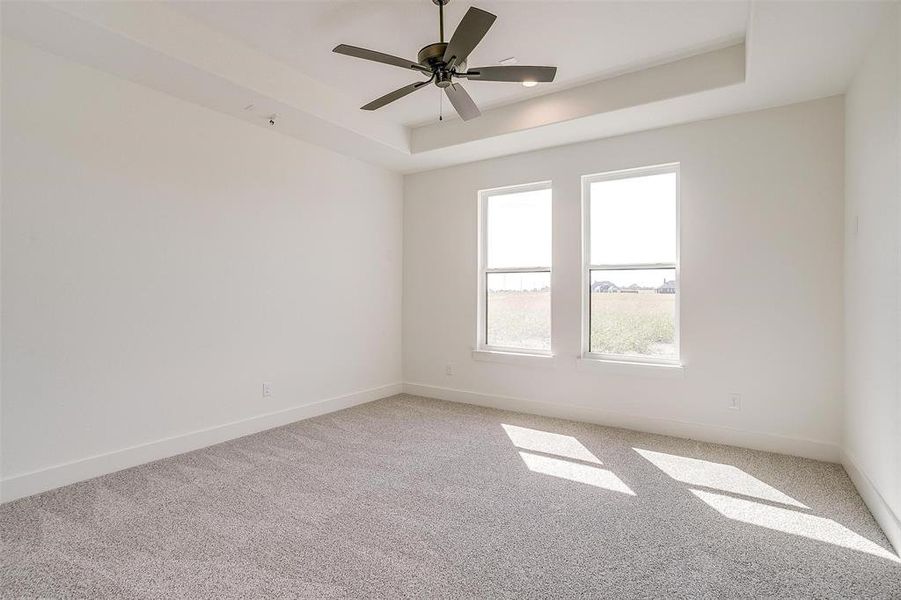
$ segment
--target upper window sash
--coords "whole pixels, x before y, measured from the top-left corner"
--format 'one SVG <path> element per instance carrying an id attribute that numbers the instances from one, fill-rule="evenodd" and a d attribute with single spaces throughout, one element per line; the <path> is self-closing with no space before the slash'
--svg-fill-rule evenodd
<path id="1" fill-rule="evenodd" d="M 674 265 L 677 261 L 677 218 L 678 190 L 676 189 L 671 204 L 661 202 L 661 198 L 666 199 L 678 185 L 678 165 L 662 165 L 648 168 L 631 169 L 582 177 L 585 202 L 586 263 L 596 267 L 615 267 L 621 265 L 650 268 L 654 265 Z"/>
<path id="2" fill-rule="evenodd" d="M 548 266 L 531 266 L 529 267 L 506 267 L 488 268 L 484 269 L 484 272 L 489 273 L 521 273 L 544 272 L 550 272 L 551 268 Z"/>
<path id="3" fill-rule="evenodd" d="M 541 193 L 550 190 L 550 181 L 480 191 L 479 198 L 481 207 L 480 226 L 481 245 L 480 268 L 486 270 L 520 270 L 549 269 L 551 265 L 551 207 Z M 516 219 L 523 219 L 522 228 L 515 231 L 506 226 L 514 214 Z M 531 230 L 531 236 L 522 236 L 522 229 Z M 504 202 L 508 195 L 510 202 Z"/>
<path id="4" fill-rule="evenodd" d="M 640 270 L 663 269 L 671 269 L 675 267 L 676 263 L 674 262 L 664 262 L 660 263 L 626 263 L 604 264 L 590 264 L 586 265 L 589 270 Z"/>

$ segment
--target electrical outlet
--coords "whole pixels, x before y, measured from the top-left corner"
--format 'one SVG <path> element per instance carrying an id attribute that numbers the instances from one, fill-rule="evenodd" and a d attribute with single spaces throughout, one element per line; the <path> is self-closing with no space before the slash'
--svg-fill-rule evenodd
<path id="1" fill-rule="evenodd" d="M 263 385 L 262 395 L 265 399 L 272 396 L 272 383 L 270 382 L 264 382 Z"/>
<path id="2" fill-rule="evenodd" d="M 453 376 L 455 371 L 455 367 L 453 363 L 447 363 L 446 365 L 445 372 L 447 376 Z"/>
<path id="3" fill-rule="evenodd" d="M 732 393 L 729 397 L 728 402 L 728 409 L 740 411 L 741 409 L 742 398 L 741 394 L 736 393 Z"/>

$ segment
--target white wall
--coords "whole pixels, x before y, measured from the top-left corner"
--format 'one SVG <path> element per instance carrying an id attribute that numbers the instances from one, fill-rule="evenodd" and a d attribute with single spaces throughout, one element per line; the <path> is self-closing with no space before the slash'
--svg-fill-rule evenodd
<path id="1" fill-rule="evenodd" d="M 2 48 L 2 324 L 2 472 L 5 498 L 35 490 L 26 474 L 126 448 L 349 394 L 350 401 L 398 391 L 401 372 L 402 177 L 70 62 L 7 38 Z M 185 444 L 164 446 L 123 460 L 96 461 L 90 469 L 47 478 L 34 486 L 45 487 L 187 448 Z M 224 431 L 224 437 L 295 419 L 301 413 L 288 411 L 283 418 L 263 419 L 252 426 Z M 273 382 L 273 398 L 260 398 L 263 381 Z M 197 443 L 217 441 L 209 434 Z"/>
<path id="2" fill-rule="evenodd" d="M 491 160 L 408 176 L 405 180 L 404 227 L 404 377 L 409 390 L 441 397 L 593 420 L 835 460 L 840 437 L 842 366 L 843 101 L 840 97 Z M 597 372 L 576 368 L 580 345 L 580 175 L 667 162 L 681 162 L 681 305 L 683 378 L 657 378 L 638 373 Z M 473 361 L 470 353 L 476 340 L 477 194 L 478 189 L 552 179 L 554 192 L 553 350 L 559 358 L 554 368 L 537 368 Z M 743 393 L 743 408 L 739 413 L 725 408 L 731 392 Z M 453 377 L 444 374 L 447 362 L 456 365 Z"/>
<path id="3" fill-rule="evenodd" d="M 901 441 L 901 263 L 898 256 L 901 251 L 901 95 L 901 16 L 896 5 L 894 19 L 886 20 L 846 95 L 846 162 L 845 299 L 846 375 L 844 435 L 845 462 L 874 513 L 897 548 L 901 549 Z"/>

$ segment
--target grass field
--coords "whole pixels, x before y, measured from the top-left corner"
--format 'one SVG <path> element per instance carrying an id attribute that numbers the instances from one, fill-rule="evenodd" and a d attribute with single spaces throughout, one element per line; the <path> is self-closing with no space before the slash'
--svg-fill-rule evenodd
<path id="1" fill-rule="evenodd" d="M 591 293 L 590 351 L 608 354 L 643 355 L 666 357 L 675 356 L 674 335 L 674 320 L 675 294 L 633 293 Z"/>
<path id="2" fill-rule="evenodd" d="M 593 293 L 591 299 L 590 347 L 592 352 L 626 355 L 644 355 L 664 357 L 675 356 L 674 337 L 674 294 L 634 293 Z M 530 291 L 502 291 L 489 293 L 488 344 L 493 345 L 550 350 L 550 292 Z"/>
<path id="3" fill-rule="evenodd" d="M 488 298 L 488 323 L 487 340 L 489 345 L 493 345 L 544 350 L 550 350 L 550 291 L 491 291 Z"/>

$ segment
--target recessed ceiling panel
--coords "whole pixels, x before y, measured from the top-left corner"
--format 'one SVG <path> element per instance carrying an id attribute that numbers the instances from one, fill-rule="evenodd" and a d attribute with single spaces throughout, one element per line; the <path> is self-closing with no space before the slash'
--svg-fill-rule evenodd
<path id="1" fill-rule="evenodd" d="M 453 0 L 445 7 L 445 38 L 449 37 L 467 9 L 474 5 L 499 16 L 486 37 L 470 56 L 470 66 L 498 65 L 503 60 L 514 56 L 519 64 L 558 65 L 556 82 L 527 88 L 515 83 L 471 82 L 465 86 L 482 110 L 558 90 L 705 49 L 728 40 L 740 39 L 745 32 L 749 6 L 744 2 L 468 2 Z M 347 95 L 360 106 L 388 92 L 419 79 L 416 73 L 334 54 L 330 50 L 340 42 L 360 46 L 415 60 L 419 48 L 439 40 L 437 6 L 430 0 L 411 0 L 402 2 L 172 2 L 172 7 L 212 28 L 232 36 Z M 437 120 L 442 95 L 434 86 L 379 110 L 384 116 L 406 125 L 421 125 Z M 445 118 L 456 118 L 445 98 L 443 104 Z"/>

